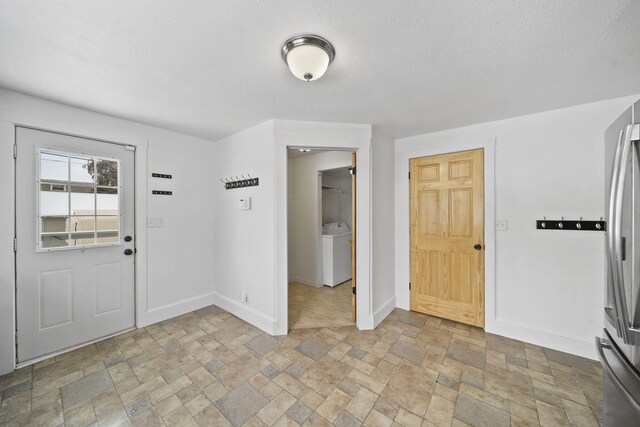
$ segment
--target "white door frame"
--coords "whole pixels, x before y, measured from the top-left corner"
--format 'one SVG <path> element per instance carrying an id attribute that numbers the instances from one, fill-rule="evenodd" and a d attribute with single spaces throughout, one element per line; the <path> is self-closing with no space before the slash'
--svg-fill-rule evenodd
<path id="1" fill-rule="evenodd" d="M 15 234 L 15 162 L 13 156 L 13 147 L 16 142 L 16 126 L 22 126 L 35 129 L 124 145 L 135 146 L 135 202 L 136 262 L 134 267 L 135 275 L 134 279 L 136 300 L 135 309 L 135 318 L 136 326 L 144 324 L 147 302 L 147 232 L 146 223 L 147 201 L 147 160 L 148 140 L 106 131 L 9 111 L 0 111 L 0 169 L 0 193 L 8 203 L 3 205 L 12 207 L 8 209 L 0 209 L 0 224 L 13 224 L 8 227 L 0 227 L 0 373 L 10 372 L 16 368 L 16 338 L 15 334 L 16 304 L 15 290 L 16 286 L 15 255 L 13 248 L 13 241 Z"/>
<path id="2" fill-rule="evenodd" d="M 408 285 L 410 280 L 410 193 L 408 176 L 410 159 L 478 149 L 484 149 L 484 197 L 485 271 L 484 279 L 485 295 L 485 330 L 490 332 L 495 330 L 495 300 L 496 294 L 495 283 L 495 258 L 496 250 L 495 227 L 495 139 L 488 140 L 482 141 L 470 141 L 434 143 L 423 144 L 419 146 L 413 143 L 396 146 L 395 151 L 395 182 L 396 253 L 395 257 L 396 267 L 396 290 L 397 306 L 406 310 L 410 310 L 410 293 Z"/>
<path id="3" fill-rule="evenodd" d="M 356 305 L 357 309 L 356 326 L 362 330 L 369 330 L 374 328 L 372 308 L 371 263 L 371 250 L 370 246 L 371 226 L 370 174 L 371 166 L 371 126 L 348 124 L 274 120 L 275 202 L 275 251 L 276 255 L 275 278 L 275 314 L 274 335 L 286 335 L 288 331 L 288 251 L 287 184 L 288 180 L 287 153 L 288 147 L 305 147 L 329 150 L 342 150 L 356 152 L 357 171 L 356 175 L 357 183 L 356 205 L 357 213 L 356 221 L 357 225 L 356 242 L 358 248 L 356 258 L 357 284 Z"/>

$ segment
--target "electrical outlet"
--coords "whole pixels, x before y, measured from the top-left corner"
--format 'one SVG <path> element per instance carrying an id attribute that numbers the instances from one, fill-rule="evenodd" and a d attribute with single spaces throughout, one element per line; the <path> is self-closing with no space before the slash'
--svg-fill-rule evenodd
<path id="1" fill-rule="evenodd" d="M 507 231 L 508 229 L 508 220 L 504 219 L 505 220 L 496 220 L 496 222 L 495 227 L 496 231 Z"/>
<path id="2" fill-rule="evenodd" d="M 248 292 L 244 291 L 242 294 L 242 302 L 247 303 L 248 303 Z"/>

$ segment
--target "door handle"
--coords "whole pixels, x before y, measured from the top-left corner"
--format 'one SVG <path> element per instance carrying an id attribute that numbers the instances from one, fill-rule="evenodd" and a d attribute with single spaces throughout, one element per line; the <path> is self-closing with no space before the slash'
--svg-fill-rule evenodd
<path id="1" fill-rule="evenodd" d="M 478 243 L 475 243 L 477 244 L 473 244 L 475 245 L 473 246 L 475 250 L 479 250 L 478 251 L 482 249 L 482 245 Z"/>
<path id="2" fill-rule="evenodd" d="M 619 330 L 618 331 L 625 344 L 630 344 L 630 338 L 629 327 L 630 325 L 627 304 L 624 279 L 622 251 L 622 212 L 625 183 L 629 160 L 634 149 L 631 136 L 633 125 L 628 125 L 624 134 L 624 139 L 621 149 L 619 169 L 618 182 L 615 192 L 613 221 L 614 220 L 611 239 L 612 243 L 614 265 L 612 266 L 614 277 L 614 301 L 617 309 Z"/>
<path id="3" fill-rule="evenodd" d="M 622 147 L 624 143 L 624 128 L 619 133 L 618 143 L 615 152 L 611 177 L 611 183 L 609 195 L 609 209 L 608 213 L 609 229 L 607 233 L 608 270 L 609 276 L 607 286 L 612 300 L 613 322 L 618 335 L 621 336 L 621 332 L 622 327 L 618 310 L 618 280 L 617 263 L 616 254 L 617 256 L 616 240 L 614 236 L 616 226 L 615 226 L 617 214 L 616 204 L 619 171 L 621 161 Z"/>
<path id="4" fill-rule="evenodd" d="M 130 236 L 125 236 L 124 239 L 125 242 L 130 242 L 132 241 L 132 237 Z"/>
<path id="5" fill-rule="evenodd" d="M 131 249 L 125 249 L 124 254 L 127 255 L 131 255 L 133 254 L 133 250 Z"/>

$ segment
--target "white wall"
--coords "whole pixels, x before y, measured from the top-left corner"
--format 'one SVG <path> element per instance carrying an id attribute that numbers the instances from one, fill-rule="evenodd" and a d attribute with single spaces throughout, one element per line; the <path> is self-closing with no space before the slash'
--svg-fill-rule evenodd
<path id="1" fill-rule="evenodd" d="M 544 217 L 597 219 L 604 215 L 604 155 L 603 135 L 607 126 L 635 100 L 635 96 L 611 100 L 397 140 L 395 152 L 396 186 L 396 290 L 398 307 L 409 309 L 409 245 L 408 234 L 409 222 L 407 172 L 409 158 L 479 147 L 492 148 L 495 140 L 495 159 L 488 159 L 493 171 L 484 171 L 489 175 L 495 174 L 495 188 L 488 189 L 495 198 L 495 205 L 486 204 L 485 215 L 508 220 L 508 231 L 495 233 L 495 248 L 487 247 L 487 263 L 495 259 L 495 277 L 486 282 L 486 331 L 589 357 L 595 357 L 594 336 L 601 334 L 604 285 L 604 232 L 537 231 L 534 220 Z"/>
<path id="2" fill-rule="evenodd" d="M 372 251 L 372 301 L 374 321 L 375 325 L 379 324 L 396 306 L 395 286 L 395 247 L 394 176 L 394 140 L 374 127 L 371 146 L 372 156 L 372 235 L 371 239 Z"/>
<path id="3" fill-rule="evenodd" d="M 322 173 L 322 186 L 338 190 L 336 191 L 323 189 L 322 196 L 322 224 L 333 222 L 345 222 L 351 229 L 352 215 L 352 195 L 351 191 L 352 183 L 352 178 L 347 168 L 330 171 L 326 171 Z"/>
<path id="4" fill-rule="evenodd" d="M 330 151 L 289 159 L 289 184 L 288 217 L 289 269 L 290 275 L 289 280 L 317 287 L 323 286 L 322 267 L 322 244 L 321 237 L 322 209 L 322 192 L 319 191 L 322 178 L 319 172 L 324 170 L 351 166 L 351 151 Z"/>
<path id="5" fill-rule="evenodd" d="M 136 154 L 137 182 L 136 202 L 140 224 L 144 225 L 147 217 L 164 217 L 165 228 L 138 229 L 137 298 L 137 325 L 142 326 L 168 318 L 211 304 L 213 300 L 213 249 L 211 243 L 214 229 L 210 220 L 213 209 L 213 197 L 203 197 L 202 189 L 210 187 L 211 177 L 209 153 L 211 142 L 196 138 L 3 90 L 0 90 L 0 112 L 4 121 L 0 122 L 0 151 L 0 194 L 7 203 L 0 211 L 0 224 L 13 224 L 13 183 L 14 163 L 11 154 L 13 139 L 13 122 L 17 121 L 26 125 L 37 125 L 46 129 L 111 140 L 139 144 Z M 12 370 L 14 362 L 14 276 L 12 243 L 14 231 L 12 225 L 0 228 L 0 344 L 0 374 Z M 170 185 L 175 194 L 171 197 L 149 195 L 150 190 L 156 188 L 150 177 L 151 172 L 171 173 L 174 177 L 171 183 L 160 185 L 163 189 Z M 137 175 L 141 167 L 147 167 L 148 174 Z"/>
<path id="6" fill-rule="evenodd" d="M 210 157 L 216 161 L 210 177 L 213 183 L 210 193 L 215 202 L 215 208 L 210 220 L 215 229 L 213 262 L 215 274 L 215 304 L 270 333 L 274 333 L 275 313 L 276 308 L 274 282 L 275 271 L 274 236 L 274 142 L 273 121 L 269 121 L 218 141 L 212 145 Z M 259 186 L 225 190 L 219 180 L 242 175 L 260 178 Z M 251 210 L 239 210 L 240 197 L 251 197 Z M 242 301 L 242 292 L 247 292 L 249 298 L 246 303 Z"/>

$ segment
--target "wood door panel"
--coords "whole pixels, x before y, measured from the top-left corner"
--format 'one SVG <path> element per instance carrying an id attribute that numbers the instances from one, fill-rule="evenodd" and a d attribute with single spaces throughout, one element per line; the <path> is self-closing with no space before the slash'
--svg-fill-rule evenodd
<path id="1" fill-rule="evenodd" d="M 452 161 L 448 163 L 448 177 L 449 181 L 456 180 L 471 180 L 473 176 L 473 164 L 471 160 L 462 160 L 458 161 Z"/>
<path id="2" fill-rule="evenodd" d="M 469 151 L 410 160 L 410 178 L 416 177 L 410 181 L 411 201 L 411 309 L 433 315 L 477 326 L 484 327 L 484 251 L 474 249 L 474 244 L 479 244 L 484 248 L 483 150 Z"/>
<path id="3" fill-rule="evenodd" d="M 475 307 L 471 305 L 457 302 L 449 301 L 445 303 L 441 300 L 437 298 L 424 295 L 416 298 L 416 302 L 412 306 L 412 310 L 434 315 L 438 317 L 476 326 L 483 327 L 483 325 L 476 325 L 477 319 Z"/>
<path id="4" fill-rule="evenodd" d="M 457 188 L 448 191 L 449 213 L 449 218 L 448 225 L 449 231 L 448 235 L 451 237 L 459 237 L 472 238 L 473 224 L 473 199 L 472 188 Z"/>
<path id="5" fill-rule="evenodd" d="M 427 213 L 419 218 L 422 220 L 419 223 L 419 232 L 421 236 L 438 236 L 441 234 L 440 217 L 440 196 L 438 191 L 421 191 L 418 196 L 418 211 Z"/>
<path id="6" fill-rule="evenodd" d="M 422 166 L 418 169 L 419 171 L 419 178 L 420 182 L 438 182 L 440 175 L 439 169 L 440 171 L 440 164 L 433 164 L 431 165 L 426 165 Z"/>
<path id="7" fill-rule="evenodd" d="M 449 285 L 447 288 L 449 291 L 448 300 L 455 301 L 467 304 L 474 304 L 475 300 L 470 284 L 474 279 L 473 269 L 475 262 L 473 258 L 473 254 L 461 253 L 452 253 L 448 254 L 448 269 Z"/>

